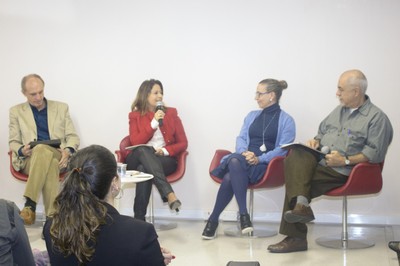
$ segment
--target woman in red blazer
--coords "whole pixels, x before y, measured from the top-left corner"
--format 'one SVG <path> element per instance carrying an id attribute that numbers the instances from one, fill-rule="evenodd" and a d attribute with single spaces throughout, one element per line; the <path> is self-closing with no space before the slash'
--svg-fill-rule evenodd
<path id="1" fill-rule="evenodd" d="M 161 82 L 157 80 L 151 79 L 143 82 L 140 87 L 131 108 L 132 112 L 129 113 L 129 129 L 130 141 L 132 145 L 148 144 L 133 149 L 126 159 L 127 169 L 132 170 L 137 170 L 152 174 L 154 179 L 144 182 L 136 183 L 136 192 L 134 204 L 134 217 L 138 219 L 145 220 L 146 211 L 150 196 L 153 182 L 158 190 L 163 201 L 168 203 L 171 210 L 179 211 L 181 203 L 175 194 L 171 186 L 166 179 L 166 176 L 174 172 L 177 166 L 176 156 L 187 149 L 188 143 L 182 123 L 175 108 L 169 107 L 165 107 L 162 102 L 164 90 Z"/>

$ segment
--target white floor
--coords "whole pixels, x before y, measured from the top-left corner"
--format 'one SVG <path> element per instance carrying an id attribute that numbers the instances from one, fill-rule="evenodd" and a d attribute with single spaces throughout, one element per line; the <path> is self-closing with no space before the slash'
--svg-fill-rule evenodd
<path id="1" fill-rule="evenodd" d="M 220 223 L 217 239 L 211 240 L 201 240 L 201 234 L 205 223 L 201 221 L 185 221 L 177 221 L 178 227 L 174 229 L 165 231 L 157 231 L 161 245 L 171 250 L 177 258 L 169 265 L 176 266 L 224 266 L 230 261 L 259 261 L 261 265 L 312 265 L 319 266 L 340 265 L 387 266 L 398 266 L 399 264 L 396 254 L 387 247 L 387 242 L 395 239 L 400 240 L 400 226 L 381 226 L 357 227 L 349 229 L 349 233 L 356 233 L 367 236 L 375 242 L 375 246 L 366 249 L 348 250 L 325 248 L 315 243 L 316 238 L 327 235 L 340 235 L 341 226 L 309 224 L 309 231 L 308 240 L 309 250 L 305 252 L 300 252 L 284 254 L 272 254 L 267 251 L 267 246 L 280 241 L 283 237 L 279 235 L 266 238 L 251 238 L 245 237 L 237 238 L 224 235 L 224 229 L 236 225 L 230 222 Z M 45 245 L 41 237 L 41 227 L 38 223 L 27 228 L 32 247 L 41 250 L 45 250 Z M 262 224 L 276 230 L 279 224 Z"/>

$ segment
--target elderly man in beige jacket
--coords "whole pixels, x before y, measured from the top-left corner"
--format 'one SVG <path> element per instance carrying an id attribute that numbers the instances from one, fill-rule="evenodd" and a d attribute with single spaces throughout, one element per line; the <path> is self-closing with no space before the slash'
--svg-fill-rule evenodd
<path id="1" fill-rule="evenodd" d="M 60 102 L 47 100 L 44 96 L 44 90 L 45 84 L 42 78 L 36 74 L 31 74 L 24 77 L 21 82 L 22 92 L 28 101 L 10 108 L 9 117 L 9 145 L 13 155 L 13 166 L 16 170 L 29 175 L 24 194 L 26 201 L 25 205 L 20 214 L 26 225 L 35 223 L 36 213 L 36 205 L 41 193 L 43 194 L 43 200 L 46 217 L 52 213 L 54 200 L 59 191 L 59 176 L 60 172 L 67 167 L 69 158 L 78 148 L 80 141 L 75 129 L 69 113 L 69 109 L 67 104 Z M 60 139 L 60 147 L 53 147 L 49 145 L 41 144 L 31 147 L 31 141 L 53 140 Z"/>

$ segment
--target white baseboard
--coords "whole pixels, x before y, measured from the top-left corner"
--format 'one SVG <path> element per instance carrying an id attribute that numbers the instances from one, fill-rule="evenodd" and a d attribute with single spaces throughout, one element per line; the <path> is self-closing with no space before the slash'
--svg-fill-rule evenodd
<path id="1" fill-rule="evenodd" d="M 209 213 L 201 210 L 180 210 L 180 213 L 173 212 L 166 208 L 161 209 L 155 209 L 154 212 L 156 218 L 178 220 L 207 220 L 209 216 Z M 400 215 L 388 217 L 386 216 L 359 215 L 355 214 L 350 214 L 348 218 L 348 224 L 373 225 L 400 225 Z M 278 212 L 264 213 L 259 213 L 255 212 L 253 218 L 254 222 L 280 223 L 282 213 Z M 330 224 L 336 224 L 340 225 L 342 222 L 341 214 L 322 214 L 314 213 L 316 218 L 313 223 Z M 231 211 L 224 211 L 220 217 L 220 221 L 236 221 L 237 217 L 237 212 Z M 131 208 L 125 208 L 119 211 L 122 214 L 130 216 L 134 216 Z M 37 210 L 37 214 L 40 218 L 43 214 L 43 208 L 38 206 Z"/>
<path id="2" fill-rule="evenodd" d="M 166 219 L 199 220 L 204 220 L 204 221 L 208 219 L 209 213 L 199 210 L 182 210 L 178 213 L 174 213 L 164 208 L 162 209 L 154 209 L 155 217 Z M 351 214 L 348 218 L 348 224 L 377 225 L 400 225 L 400 216 L 395 217 L 364 215 Z M 342 222 L 341 214 L 315 214 L 316 218 L 313 223 L 338 224 L 339 226 Z M 280 223 L 281 218 L 282 214 L 277 212 L 269 213 L 268 214 L 255 212 L 253 219 L 256 222 L 263 222 Z M 236 221 L 237 217 L 237 212 L 231 211 L 225 211 L 220 215 L 220 220 L 225 221 Z M 127 210 L 122 210 L 121 213 L 127 215 L 133 215 L 131 209 Z"/>

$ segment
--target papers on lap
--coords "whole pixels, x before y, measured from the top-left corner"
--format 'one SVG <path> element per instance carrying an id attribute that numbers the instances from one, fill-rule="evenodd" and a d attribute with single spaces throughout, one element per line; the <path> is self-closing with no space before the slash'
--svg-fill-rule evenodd
<path id="1" fill-rule="evenodd" d="M 318 158 L 324 158 L 326 154 L 322 152 L 321 151 L 310 147 L 304 144 L 297 142 L 292 142 L 294 143 L 290 143 L 282 145 L 281 148 L 284 149 L 290 150 L 291 149 L 303 149 L 310 152 Z"/>
<path id="2" fill-rule="evenodd" d="M 130 150 L 134 150 L 135 148 L 142 147 L 149 147 L 153 149 L 154 151 L 154 147 L 152 145 L 146 144 L 138 144 L 140 145 L 135 145 L 126 147 L 125 149 Z"/>
<path id="3" fill-rule="evenodd" d="M 47 140 L 37 141 L 33 141 L 29 143 L 31 149 L 37 145 L 39 144 L 43 144 L 51 146 L 55 148 L 60 148 L 61 142 L 61 140 L 59 139 L 54 139 L 52 140 Z"/>

